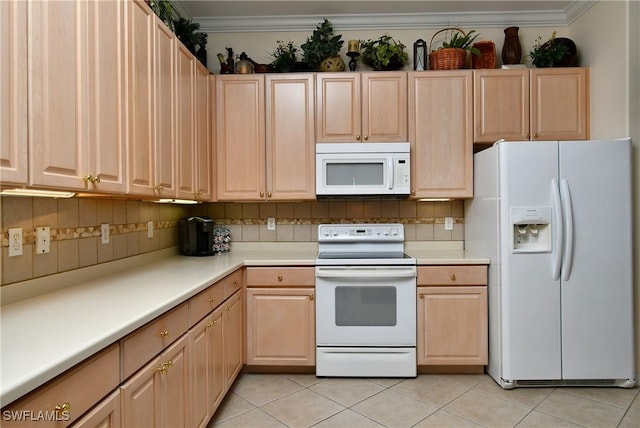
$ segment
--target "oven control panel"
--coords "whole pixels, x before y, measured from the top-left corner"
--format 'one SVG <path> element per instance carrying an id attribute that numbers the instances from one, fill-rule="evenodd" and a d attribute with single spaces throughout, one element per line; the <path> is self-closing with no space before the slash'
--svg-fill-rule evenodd
<path id="1" fill-rule="evenodd" d="M 318 230 L 318 241 L 323 242 L 348 241 L 404 241 L 404 231 L 403 224 L 320 224 Z"/>

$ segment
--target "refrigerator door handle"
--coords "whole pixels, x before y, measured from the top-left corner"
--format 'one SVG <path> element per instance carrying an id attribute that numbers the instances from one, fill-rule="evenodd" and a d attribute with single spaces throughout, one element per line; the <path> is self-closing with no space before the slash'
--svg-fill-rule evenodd
<path id="1" fill-rule="evenodd" d="M 570 188 L 567 180 L 562 179 L 561 182 L 561 190 L 563 205 L 563 209 L 565 218 L 566 236 L 564 242 L 564 251 L 562 267 L 562 280 L 564 281 L 568 280 L 571 274 L 573 255 L 573 239 L 574 231 L 572 207 Z"/>
<path id="2" fill-rule="evenodd" d="M 552 272 L 553 281 L 556 281 L 560 279 L 560 272 L 562 261 L 562 252 L 563 236 L 564 232 L 563 227 L 563 222 L 562 207 L 559 186 L 557 181 L 555 178 L 551 180 L 554 205 L 556 235 L 554 252 L 555 250 L 555 257 L 553 261 Z"/>

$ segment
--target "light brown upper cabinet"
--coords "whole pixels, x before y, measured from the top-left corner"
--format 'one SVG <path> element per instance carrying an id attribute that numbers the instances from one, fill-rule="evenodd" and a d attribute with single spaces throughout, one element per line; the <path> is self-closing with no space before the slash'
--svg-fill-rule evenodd
<path id="1" fill-rule="evenodd" d="M 140 0 L 128 1 L 128 36 L 129 90 L 128 94 L 129 110 L 128 193 L 138 195 L 162 197 L 176 197 L 175 132 L 176 119 L 174 115 L 176 87 L 175 80 L 176 66 L 176 39 L 173 33 L 160 21 L 146 4 Z"/>
<path id="2" fill-rule="evenodd" d="M 28 2 L 29 78 L 31 89 L 29 93 L 29 168 L 31 185 L 38 186 L 102 192 L 124 192 L 125 183 L 124 62 L 122 54 L 125 39 L 124 2 L 78 2 Z"/>
<path id="3" fill-rule="evenodd" d="M 216 159 L 217 196 L 218 200 L 259 200 L 265 198 L 265 124 L 264 101 L 264 75 L 239 75 L 216 75 L 216 114 L 217 120 Z"/>
<path id="4" fill-rule="evenodd" d="M 537 69 L 474 70 L 474 143 L 492 143 L 500 139 L 515 141 L 542 140 L 580 140 L 589 138 L 589 70 L 585 68 L 535 68 Z"/>
<path id="5" fill-rule="evenodd" d="M 194 162 L 196 157 L 195 118 L 196 76 L 196 59 L 181 43 L 177 45 L 176 99 L 176 132 L 177 188 L 177 198 L 196 199 L 196 170 Z"/>
<path id="6" fill-rule="evenodd" d="M 28 171 L 27 146 L 28 142 L 27 123 L 27 2 L 6 2 L 2 1 L 0 5 L 0 62 L 0 84 L 2 88 L 2 95 L 0 99 L 0 181 L 4 183 L 8 182 L 25 185 L 28 181 Z"/>
<path id="7" fill-rule="evenodd" d="M 208 69 L 196 60 L 195 103 L 195 137 L 196 145 L 195 156 L 193 162 L 193 167 L 195 171 L 195 195 L 196 199 L 204 201 L 209 201 L 213 200 L 214 194 L 212 184 L 212 155 L 213 147 L 211 139 L 211 119 L 210 87 L 212 78 Z"/>
<path id="8" fill-rule="evenodd" d="M 266 77 L 266 178 L 267 198 L 275 200 L 296 200 L 315 199 L 315 152 L 314 129 L 314 74 L 271 74 Z"/>
<path id="9" fill-rule="evenodd" d="M 315 149 L 313 135 L 314 126 L 313 103 L 314 76 L 310 73 L 290 75 L 222 75 L 216 77 L 217 147 L 216 151 L 217 177 L 217 199 L 234 201 L 245 200 L 298 200 L 315 198 L 315 173 L 314 163 Z"/>
<path id="10" fill-rule="evenodd" d="M 467 198 L 473 196 L 472 74 L 470 70 L 409 72 L 409 139 L 411 146 L 411 198 Z"/>
<path id="11" fill-rule="evenodd" d="M 400 142 L 407 141 L 407 72 L 364 72 L 362 73 L 318 73 L 316 85 L 316 142 Z"/>

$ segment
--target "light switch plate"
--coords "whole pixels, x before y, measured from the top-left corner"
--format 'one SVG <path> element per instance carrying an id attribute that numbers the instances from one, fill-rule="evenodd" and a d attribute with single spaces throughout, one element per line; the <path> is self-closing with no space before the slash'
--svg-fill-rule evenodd
<path id="1" fill-rule="evenodd" d="M 153 238 L 154 234 L 154 225 L 153 221 L 148 221 L 148 238 Z"/>
<path id="2" fill-rule="evenodd" d="M 50 227 L 36 227 L 36 254 L 44 254 L 50 252 Z"/>
<path id="3" fill-rule="evenodd" d="M 101 243 L 104 244 L 108 244 L 110 241 L 110 229 L 109 224 L 101 224 Z"/>
<path id="4" fill-rule="evenodd" d="M 451 217 L 445 217 L 445 230 L 450 231 L 454 230 L 453 229 L 453 218 Z"/>

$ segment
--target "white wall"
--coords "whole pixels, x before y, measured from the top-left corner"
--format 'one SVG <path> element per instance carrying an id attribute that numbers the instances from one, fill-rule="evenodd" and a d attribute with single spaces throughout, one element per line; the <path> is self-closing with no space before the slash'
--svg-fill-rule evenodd
<path id="1" fill-rule="evenodd" d="M 232 47 L 236 56 L 244 51 L 250 58 L 259 63 L 269 63 L 273 60 L 269 55 L 276 49 L 278 40 L 286 42 L 291 41 L 299 48 L 312 33 L 313 27 L 307 32 L 261 32 L 239 33 L 209 33 L 207 46 L 209 70 L 214 73 L 220 73 L 220 66 L 215 54 L 222 53 L 226 59 L 227 52 L 225 47 Z M 520 29 L 519 33 L 523 54 L 523 62 L 528 61 L 528 54 L 539 35 L 545 40 L 549 38 L 555 29 L 558 37 L 567 35 L 568 28 L 564 27 L 527 27 Z M 413 43 L 418 39 L 423 39 L 429 45 L 432 37 L 437 30 L 425 29 L 424 31 L 414 30 L 393 30 L 388 32 L 393 38 L 405 44 L 410 57 L 406 69 L 412 69 L 413 59 Z M 344 43 L 341 54 L 345 62 L 349 59 L 345 54 L 348 40 L 353 39 L 364 40 L 377 38 L 387 32 L 379 30 L 357 31 L 343 31 L 335 30 L 336 34 L 340 34 Z M 496 45 L 497 62 L 501 63 L 501 51 L 504 40 L 504 28 L 480 28 L 475 30 L 480 34 L 476 41 L 485 40 L 492 40 Z M 366 67 L 358 63 L 358 70 L 364 70 Z M 302 50 L 298 49 L 299 57 L 302 60 Z M 473 28 L 463 28 L 465 32 Z M 437 36 L 434 40 L 434 43 L 441 37 Z"/>
<path id="2" fill-rule="evenodd" d="M 591 138 L 601 139 L 631 136 L 634 142 L 634 212 L 634 248 L 635 270 L 634 274 L 636 342 L 636 377 L 640 379 L 640 248 L 638 244 L 640 233 L 640 153 L 640 67 L 640 31 L 638 27 L 640 20 L 640 3 L 634 0 L 599 2 L 569 26 L 569 36 L 581 47 L 584 63 L 591 67 Z"/>

